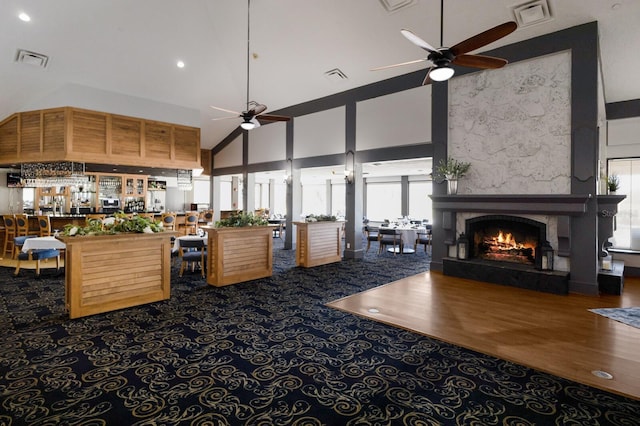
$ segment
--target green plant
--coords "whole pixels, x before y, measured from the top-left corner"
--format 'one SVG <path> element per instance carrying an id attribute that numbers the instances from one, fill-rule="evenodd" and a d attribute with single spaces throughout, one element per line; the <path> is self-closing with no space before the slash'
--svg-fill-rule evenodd
<path id="1" fill-rule="evenodd" d="M 611 175 L 607 177 L 607 187 L 609 191 L 610 192 L 614 192 L 618 190 L 620 186 L 620 181 L 618 176 L 616 175 Z"/>
<path id="2" fill-rule="evenodd" d="M 236 227 L 257 226 L 261 226 L 268 225 L 268 221 L 264 218 L 260 216 L 256 216 L 252 213 L 240 212 L 231 214 L 228 218 L 219 220 L 215 224 L 215 228 L 228 227 Z"/>
<path id="3" fill-rule="evenodd" d="M 317 215 L 311 214 L 305 217 L 305 222 L 326 222 L 324 221 L 334 222 L 337 220 L 336 216 L 330 215 L 323 215 L 325 214 Z"/>
<path id="4" fill-rule="evenodd" d="M 83 227 L 71 224 L 65 225 L 62 234 L 66 236 L 101 235 L 111 235 L 121 233 L 153 233 L 162 232 L 163 229 L 160 223 L 143 217 L 138 216 L 128 217 L 124 212 L 119 212 L 114 214 L 113 218 L 109 218 L 102 223 L 98 220 L 90 221 L 87 225 Z"/>
<path id="5" fill-rule="evenodd" d="M 437 166 L 436 171 L 437 175 L 443 178 L 449 179 L 458 179 L 464 176 L 469 170 L 471 165 L 469 162 L 465 162 L 459 161 L 451 157 L 447 157 L 447 159 L 441 159 Z"/>

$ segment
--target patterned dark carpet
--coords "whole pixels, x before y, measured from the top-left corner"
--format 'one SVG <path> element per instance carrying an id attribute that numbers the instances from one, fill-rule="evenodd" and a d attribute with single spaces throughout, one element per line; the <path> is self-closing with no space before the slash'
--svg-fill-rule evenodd
<path id="1" fill-rule="evenodd" d="M 0 268 L 0 425 L 449 425 L 633 425 L 640 424 L 640 403 L 445 343 L 328 308 L 324 303 L 429 269 L 428 258 L 421 249 L 413 255 L 376 254 L 374 247 L 364 260 L 349 261 L 308 269 L 295 268 L 294 251 L 281 250 L 281 240 L 276 240 L 274 277 L 221 288 L 209 287 L 196 271 L 179 278 L 174 270 L 171 300 L 70 321 L 64 311 L 63 277 L 47 270 L 36 280 L 32 271 L 24 271 L 15 279 L 8 268 Z"/>

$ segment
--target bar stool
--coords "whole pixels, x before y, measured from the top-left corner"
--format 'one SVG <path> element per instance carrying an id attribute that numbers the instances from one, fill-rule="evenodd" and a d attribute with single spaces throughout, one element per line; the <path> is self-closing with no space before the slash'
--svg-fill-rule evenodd
<path id="1" fill-rule="evenodd" d="M 37 218 L 39 229 L 39 237 L 51 236 L 51 232 L 50 217 L 46 215 L 39 215 L 41 216 L 37 216 Z"/>
<path id="2" fill-rule="evenodd" d="M 179 228 L 183 233 L 185 235 L 193 235 L 197 234 L 199 218 L 199 213 L 195 211 L 190 211 L 185 213 L 185 220 L 184 224 L 180 224 Z"/>
<path id="3" fill-rule="evenodd" d="M 161 217 L 161 221 L 162 225 L 165 230 L 176 230 L 176 224 L 177 214 L 172 212 L 166 212 L 168 213 L 163 213 Z"/>
<path id="4" fill-rule="evenodd" d="M 31 230 L 29 227 L 29 217 L 25 214 L 16 214 L 15 216 L 16 232 L 16 236 L 20 237 L 21 236 L 25 236 L 32 235 L 34 236 L 39 234 L 39 230 Z"/>
<path id="5" fill-rule="evenodd" d="M 14 240 L 16 236 L 16 224 L 14 215 L 3 215 L 3 218 L 5 230 L 5 235 L 3 247 L 3 257 L 8 251 L 13 258 L 14 248 L 15 250 Z"/>

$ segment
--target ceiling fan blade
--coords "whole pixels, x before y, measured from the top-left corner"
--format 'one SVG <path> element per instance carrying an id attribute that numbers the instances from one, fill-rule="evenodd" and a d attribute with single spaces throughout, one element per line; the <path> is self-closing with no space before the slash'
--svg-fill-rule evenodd
<path id="1" fill-rule="evenodd" d="M 226 109 L 214 106 L 210 106 L 211 108 L 225 112 L 226 112 L 238 115 L 239 117 L 241 114 L 242 113 L 235 111 Z"/>
<path id="2" fill-rule="evenodd" d="M 468 67 L 478 68 L 485 69 L 492 69 L 501 68 L 509 62 L 504 59 L 495 57 L 480 55 L 468 55 L 464 54 L 455 57 L 455 58 L 452 62 L 453 64 Z"/>
<path id="3" fill-rule="evenodd" d="M 499 39 L 509 34 L 517 29 L 517 23 L 510 21 L 499 25 L 469 38 L 461 42 L 450 48 L 450 51 L 456 56 L 475 50 Z"/>
<path id="4" fill-rule="evenodd" d="M 422 39 L 409 30 L 405 29 L 402 29 L 401 32 L 402 35 L 414 44 L 423 49 L 429 52 L 434 52 L 438 51 L 438 50 Z"/>
<path id="5" fill-rule="evenodd" d="M 426 74 L 424 79 L 422 83 L 422 85 L 425 85 L 431 83 L 430 75 L 429 77 L 431 71 L 433 67 L 429 67 Z"/>
<path id="6" fill-rule="evenodd" d="M 225 120 L 230 119 L 236 119 L 241 117 L 239 116 L 230 116 L 226 117 L 223 117 L 210 119 L 213 121 Z"/>
<path id="7" fill-rule="evenodd" d="M 422 59 L 414 60 L 396 64 L 378 67 L 376 68 L 372 68 L 371 71 L 375 71 L 392 68 L 421 62 L 427 61 L 429 59 L 424 58 Z"/>
<path id="8" fill-rule="evenodd" d="M 257 116 L 258 120 L 273 121 L 290 121 L 292 117 L 286 116 L 276 115 L 266 114 L 262 114 Z"/>

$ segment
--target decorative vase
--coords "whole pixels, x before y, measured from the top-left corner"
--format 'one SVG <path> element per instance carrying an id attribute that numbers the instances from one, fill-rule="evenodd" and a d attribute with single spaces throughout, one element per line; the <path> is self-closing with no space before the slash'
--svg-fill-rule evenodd
<path id="1" fill-rule="evenodd" d="M 449 179 L 447 180 L 448 188 L 448 193 L 449 195 L 453 195 L 457 194 L 458 186 L 458 180 L 456 179 Z"/>

